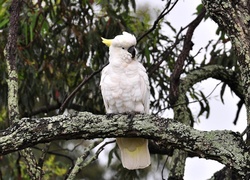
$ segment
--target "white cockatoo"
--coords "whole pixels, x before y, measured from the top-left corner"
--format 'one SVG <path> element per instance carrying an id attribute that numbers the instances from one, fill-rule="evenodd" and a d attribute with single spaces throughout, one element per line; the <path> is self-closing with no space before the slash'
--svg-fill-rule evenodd
<path id="1" fill-rule="evenodd" d="M 148 75 L 147 77 L 146 71 L 142 64 L 137 60 L 136 56 L 136 51 L 135 47 L 136 43 L 136 39 L 134 35 L 123 31 L 123 34 L 117 36 L 113 39 L 106 39 L 102 38 L 102 42 L 109 47 L 109 64 L 102 71 L 100 86 L 107 114 L 108 113 L 119 113 L 132 112 L 149 113 L 149 101 L 150 93 Z M 141 169 L 146 167 L 150 165 L 150 154 L 148 148 L 148 140 L 141 138 L 117 138 L 116 140 L 118 145 L 121 152 L 121 159 L 123 167 L 124 167 L 130 170 L 137 169 Z"/>

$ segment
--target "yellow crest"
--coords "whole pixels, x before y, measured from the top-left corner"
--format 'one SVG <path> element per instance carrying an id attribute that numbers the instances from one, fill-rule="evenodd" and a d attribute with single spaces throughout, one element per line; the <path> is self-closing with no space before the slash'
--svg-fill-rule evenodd
<path id="1" fill-rule="evenodd" d="M 110 47 L 112 43 L 112 39 L 106 39 L 101 37 L 103 43 L 109 47 Z"/>

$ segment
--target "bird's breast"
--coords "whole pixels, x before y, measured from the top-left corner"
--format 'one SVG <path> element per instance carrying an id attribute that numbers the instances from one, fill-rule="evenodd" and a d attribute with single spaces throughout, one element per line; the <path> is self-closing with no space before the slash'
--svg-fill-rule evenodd
<path id="1" fill-rule="evenodd" d="M 115 70 L 111 68 L 107 73 L 101 85 L 102 92 L 104 100 L 106 101 L 110 109 L 108 110 L 114 113 L 118 113 L 136 111 L 143 112 L 144 108 L 142 102 L 142 97 L 140 81 L 140 74 L 136 68 L 128 68 L 120 70 L 115 69 Z"/>

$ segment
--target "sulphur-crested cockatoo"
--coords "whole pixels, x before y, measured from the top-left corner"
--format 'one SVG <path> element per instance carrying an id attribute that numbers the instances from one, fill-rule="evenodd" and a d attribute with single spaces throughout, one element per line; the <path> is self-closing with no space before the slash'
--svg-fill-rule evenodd
<path id="1" fill-rule="evenodd" d="M 117 36 L 113 39 L 106 39 L 102 38 L 102 42 L 109 47 L 109 64 L 104 68 L 102 72 L 100 85 L 103 98 L 107 114 L 108 113 L 117 113 L 132 112 L 149 113 L 149 99 L 150 93 L 148 77 L 145 69 L 142 64 L 137 61 L 135 45 L 136 45 L 136 40 L 135 36 L 124 31 L 123 34 Z M 118 145 L 121 152 L 121 159 L 123 167 L 131 170 L 134 169 L 141 169 L 146 167 L 150 165 L 150 156 L 148 148 L 148 140 L 141 138 L 117 138 L 116 140 Z"/>

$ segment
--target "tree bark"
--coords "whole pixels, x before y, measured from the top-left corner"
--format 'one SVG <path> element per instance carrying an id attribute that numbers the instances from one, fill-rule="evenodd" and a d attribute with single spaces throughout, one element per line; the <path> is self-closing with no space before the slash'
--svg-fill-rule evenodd
<path id="1" fill-rule="evenodd" d="M 18 102 L 18 81 L 17 60 L 18 59 L 17 52 L 17 41 L 18 37 L 19 21 L 19 16 L 21 9 L 21 5 L 22 5 L 21 1 L 17 0 L 13 0 L 11 4 L 10 11 L 11 12 L 10 21 L 9 27 L 8 40 L 5 51 L 6 62 L 7 66 L 8 74 L 8 78 L 7 82 L 8 86 L 8 104 L 9 120 L 9 124 L 15 123 L 16 122 L 20 120 L 20 116 Z M 43 173 L 42 168 L 37 165 L 37 162 L 33 153 L 31 149 L 27 148 L 19 152 L 24 159 L 27 166 L 27 170 L 29 174 L 31 179 L 41 179 Z"/>
<path id="2" fill-rule="evenodd" d="M 5 51 L 4 51 L 7 63 L 8 77 L 7 84 L 8 82 L 8 106 L 9 118 L 10 124 L 15 121 L 19 119 L 18 98 L 18 77 L 16 65 L 16 61 L 17 43 L 17 34 L 19 26 L 18 27 L 19 20 L 20 6 L 20 2 L 17 0 L 13 0 L 10 10 L 11 11 L 10 22 L 9 28 L 8 39 Z"/>
<path id="3" fill-rule="evenodd" d="M 244 179 L 250 175 L 250 166 L 248 150 L 246 145 L 240 134 L 230 131 L 213 131 L 209 132 L 196 130 L 179 122 L 172 120 L 150 115 L 135 115 L 132 120 L 127 118 L 127 115 L 115 115 L 111 118 L 104 115 L 97 115 L 87 112 L 80 112 L 70 116 L 61 115 L 50 117 L 33 119 L 29 118 L 24 118 L 14 124 L 9 128 L 3 132 L 0 138 L 0 154 L 3 155 L 42 143 L 49 142 L 53 140 L 72 139 L 90 139 L 104 137 L 110 138 L 119 137 L 141 137 L 160 141 L 164 144 L 168 144 L 177 149 L 183 149 L 187 152 L 194 154 L 199 157 L 218 161 L 237 172 L 237 176 Z"/>
<path id="4" fill-rule="evenodd" d="M 233 47 L 235 48 L 238 55 L 239 60 L 238 61 L 240 66 L 241 72 L 241 79 L 245 96 L 245 103 L 247 111 L 247 119 L 248 127 L 250 124 L 250 1 L 248 0 L 235 1 L 227 0 L 222 1 L 212 0 L 203 0 L 203 3 L 208 13 L 212 18 L 215 21 L 219 24 L 221 28 L 225 30 L 229 38 L 231 39 Z M 248 131 L 247 141 L 250 146 L 250 134 Z"/>
<path id="5" fill-rule="evenodd" d="M 250 122 L 250 1 L 248 0 L 235 1 L 227 0 L 220 1 L 214 0 L 202 0 L 203 3 L 206 9 L 209 16 L 226 32 L 228 36 L 231 40 L 233 47 L 235 48 L 238 55 L 238 60 L 241 72 L 241 79 L 240 81 L 242 85 L 242 94 L 244 94 L 244 100 L 247 112 L 247 123 L 249 128 Z M 230 168 L 225 168 L 213 175 L 212 179 L 235 179 L 234 173 Z M 248 130 L 247 135 L 246 143 L 249 147 L 250 143 L 250 133 Z"/>

